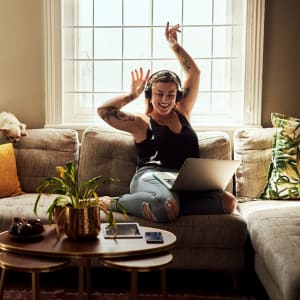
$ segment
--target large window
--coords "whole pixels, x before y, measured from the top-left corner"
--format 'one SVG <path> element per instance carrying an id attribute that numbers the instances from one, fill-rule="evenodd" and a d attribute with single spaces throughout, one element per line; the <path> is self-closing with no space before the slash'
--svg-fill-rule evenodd
<path id="1" fill-rule="evenodd" d="M 179 36 L 180 42 L 195 60 L 201 70 L 201 80 L 197 103 L 192 116 L 192 122 L 195 127 L 214 127 L 223 126 L 260 125 L 262 46 L 264 1 L 258 0 L 116 0 L 109 1 L 100 0 L 53 0 L 45 2 L 47 57 L 46 126 L 69 126 L 82 127 L 101 122 L 95 111 L 100 103 L 118 94 L 128 92 L 130 87 L 130 71 L 141 66 L 154 72 L 160 69 L 170 69 L 176 72 L 184 79 L 181 68 L 164 37 L 164 30 L 167 20 L 172 24 L 182 24 L 182 32 Z M 144 111 L 142 96 L 125 108 L 134 111 Z"/>

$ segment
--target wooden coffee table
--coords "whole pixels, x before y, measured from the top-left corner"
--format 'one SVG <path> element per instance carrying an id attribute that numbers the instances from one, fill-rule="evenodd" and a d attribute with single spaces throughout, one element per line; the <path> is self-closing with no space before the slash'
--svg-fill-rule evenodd
<path id="1" fill-rule="evenodd" d="M 84 299 L 84 292 L 85 270 L 86 270 L 86 279 L 88 291 L 90 282 L 90 259 L 93 257 L 98 257 L 103 259 L 114 258 L 128 257 L 146 255 L 168 251 L 172 249 L 176 241 L 176 237 L 173 233 L 163 230 L 155 228 L 140 226 L 141 232 L 144 238 L 135 238 L 127 239 L 123 238 L 117 239 L 105 239 L 101 231 L 97 239 L 80 241 L 75 241 L 70 239 L 63 233 L 57 238 L 54 225 L 45 225 L 45 234 L 43 239 L 35 242 L 29 243 L 12 239 L 7 231 L 0 233 L 0 249 L 4 251 L 37 257 L 41 256 L 77 259 L 79 266 L 79 298 Z M 147 231 L 161 231 L 163 235 L 164 243 L 160 244 L 147 244 L 143 235 Z"/>

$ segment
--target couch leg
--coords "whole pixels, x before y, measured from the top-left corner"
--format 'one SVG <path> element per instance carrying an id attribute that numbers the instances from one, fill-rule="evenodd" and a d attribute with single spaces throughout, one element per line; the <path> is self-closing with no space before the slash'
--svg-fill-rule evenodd
<path id="1" fill-rule="evenodd" d="M 232 289 L 235 291 L 239 289 L 240 279 L 239 277 L 239 273 L 235 272 L 236 273 L 232 273 L 231 276 L 232 285 Z"/>
<path id="2" fill-rule="evenodd" d="M 235 291 L 239 290 L 241 283 L 241 273 L 237 271 L 230 271 L 226 272 L 227 275 L 229 280 L 230 288 L 234 291 Z"/>

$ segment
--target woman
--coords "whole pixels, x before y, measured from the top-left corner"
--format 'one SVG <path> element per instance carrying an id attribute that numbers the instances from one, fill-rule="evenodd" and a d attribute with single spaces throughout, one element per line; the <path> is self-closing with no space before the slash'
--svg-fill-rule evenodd
<path id="1" fill-rule="evenodd" d="M 178 171 L 186 158 L 200 156 L 197 136 L 189 123 L 191 112 L 197 98 L 200 76 L 200 72 L 196 64 L 190 56 L 177 41 L 177 33 L 181 31 L 179 25 L 170 27 L 168 22 L 165 29 L 165 36 L 170 46 L 182 67 L 186 78 L 182 88 L 180 78 L 173 71 L 163 70 L 150 75 L 149 69 L 145 74 L 142 68 L 131 72 L 132 81 L 130 93 L 118 96 L 102 104 L 98 109 L 99 116 L 112 127 L 131 133 L 135 141 L 138 155 L 137 160 L 137 170 L 131 182 L 130 189 L 130 194 L 122 195 L 117 201 L 126 209 L 127 213 L 153 221 L 160 222 L 165 222 L 173 220 L 180 214 L 218 213 L 232 213 L 236 205 L 236 198 L 228 192 L 219 191 L 204 193 L 195 192 L 185 193 L 173 193 L 153 177 L 153 172 L 162 171 Z M 125 112 L 120 110 L 125 106 L 139 97 L 144 90 L 145 94 L 146 113 L 142 114 Z M 117 204 L 108 197 L 102 199 L 113 210 L 117 210 Z"/>

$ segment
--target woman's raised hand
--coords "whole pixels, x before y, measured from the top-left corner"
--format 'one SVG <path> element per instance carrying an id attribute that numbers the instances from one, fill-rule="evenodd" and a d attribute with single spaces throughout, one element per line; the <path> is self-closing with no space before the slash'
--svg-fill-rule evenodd
<path id="1" fill-rule="evenodd" d="M 144 72 L 142 68 L 141 68 L 138 70 L 131 71 L 132 82 L 131 85 L 131 94 L 133 99 L 135 99 L 139 97 L 140 95 L 144 90 L 145 85 L 149 77 L 150 72 L 149 68 L 147 71 L 145 75 L 144 76 Z"/>
<path id="2" fill-rule="evenodd" d="M 167 22 L 165 29 L 165 36 L 167 40 L 170 44 L 171 47 L 177 44 L 177 33 L 180 32 L 180 25 L 178 24 L 172 27 L 169 26 L 169 22 Z"/>

